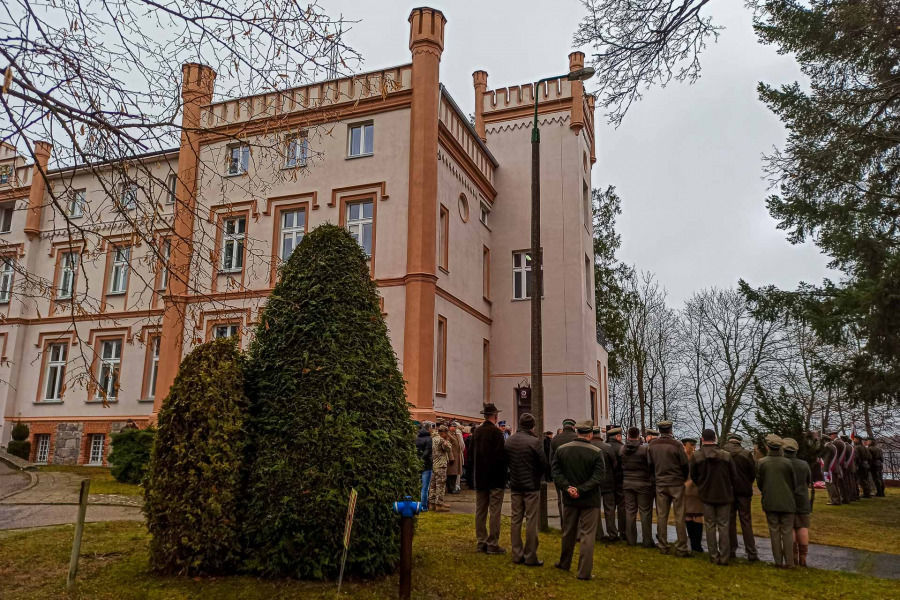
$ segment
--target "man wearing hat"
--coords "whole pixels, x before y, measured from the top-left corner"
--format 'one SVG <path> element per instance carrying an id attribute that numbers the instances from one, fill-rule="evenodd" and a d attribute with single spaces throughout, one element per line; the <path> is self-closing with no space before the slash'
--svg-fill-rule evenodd
<path id="1" fill-rule="evenodd" d="M 570 570 L 576 540 L 580 541 L 580 553 L 577 576 L 580 580 L 589 580 L 591 576 L 594 544 L 599 515 L 600 500 L 599 487 L 605 467 L 602 452 L 591 444 L 593 424 L 590 420 L 576 422 L 577 439 L 561 446 L 556 450 L 552 465 L 553 480 L 564 492 L 563 500 L 565 505 L 560 561 L 554 566 L 566 571 Z"/>
<path id="2" fill-rule="evenodd" d="M 756 461 L 752 452 L 742 447 L 743 438 L 738 434 L 732 433 L 727 436 L 727 441 L 724 448 L 731 456 L 735 468 L 734 487 L 734 502 L 731 508 L 729 518 L 729 538 L 730 558 L 735 558 L 737 549 L 737 519 L 740 518 L 742 536 L 748 560 L 752 562 L 759 560 L 752 525 L 751 501 L 753 494 L 753 484 L 756 478 Z"/>
<path id="3" fill-rule="evenodd" d="M 534 432 L 535 418 L 529 413 L 524 413 L 519 417 L 518 431 L 505 441 L 505 450 L 509 473 L 509 481 L 511 493 L 511 551 L 513 563 L 529 566 L 540 566 L 544 563 L 537 558 L 539 505 L 541 484 L 549 469 L 542 442 Z M 523 548 L 521 531 L 524 518 L 526 526 L 526 540 Z"/>
<path id="4" fill-rule="evenodd" d="M 684 492 L 684 505 L 685 525 L 687 532 L 691 551 L 700 553 L 704 552 L 702 544 L 704 528 L 704 519 L 705 509 L 697 485 L 689 476 L 685 481 Z M 697 445 L 697 439 L 693 437 L 685 437 L 680 440 L 684 448 L 688 460 L 689 468 L 693 459 Z"/>
<path id="5" fill-rule="evenodd" d="M 782 450 L 783 440 L 775 434 L 769 434 L 765 439 L 768 455 L 759 460 L 757 482 L 762 495 L 762 507 L 766 514 L 774 560 L 776 567 L 790 568 L 794 566 L 792 537 L 796 502 L 795 497 L 796 479 L 791 461 L 784 456 Z"/>
<path id="6" fill-rule="evenodd" d="M 487 403 L 481 412 L 486 420 L 476 428 L 472 445 L 474 456 L 473 465 L 476 496 L 475 524 L 477 543 L 477 551 L 492 554 L 502 554 L 506 551 L 499 546 L 499 541 L 502 503 L 507 479 L 507 466 L 504 447 L 504 437 L 497 425 L 499 411 L 493 403 Z"/>
<path id="7" fill-rule="evenodd" d="M 856 463 L 858 479 L 858 485 L 862 490 L 862 498 L 871 498 L 872 488 L 873 487 L 870 474 L 871 456 L 868 447 L 864 445 L 860 436 L 854 434 L 854 442 L 856 457 Z"/>
<path id="8" fill-rule="evenodd" d="M 875 438 L 868 438 L 866 441 L 872 457 L 872 474 L 877 497 L 885 497 L 883 474 L 883 450 L 878 446 Z"/>
<path id="9" fill-rule="evenodd" d="M 619 539 L 626 542 L 626 516 L 623 483 L 623 474 L 621 458 L 624 447 L 622 440 L 622 430 L 621 426 L 615 425 L 607 429 L 606 434 L 607 441 L 616 457 L 616 466 L 614 470 L 614 478 L 615 490 L 614 495 Z"/>
<path id="10" fill-rule="evenodd" d="M 728 564 L 730 557 L 728 522 L 731 507 L 734 503 L 733 487 L 735 471 L 730 453 L 718 447 L 715 431 L 706 428 L 702 433 L 702 444 L 700 450 L 695 452 L 690 461 L 690 476 L 695 485 L 703 504 L 703 513 L 709 558 L 712 563 L 723 566 Z"/>
<path id="11" fill-rule="evenodd" d="M 615 472 L 618 466 L 619 458 L 608 443 L 603 441 L 603 430 L 595 425 L 592 430 L 591 444 L 598 448 L 603 453 L 604 463 L 604 474 L 599 487 L 602 505 L 602 511 L 606 526 L 606 532 L 604 536 L 602 524 L 598 524 L 596 531 L 597 539 L 609 542 L 619 541 L 618 532 L 615 515 Z"/>
<path id="12" fill-rule="evenodd" d="M 671 551 L 667 529 L 670 509 L 674 510 L 674 515 L 677 538 L 674 550 L 676 556 L 683 557 L 691 556 L 685 523 L 684 502 L 684 485 L 689 472 L 687 457 L 682 444 L 672 434 L 673 422 L 663 421 L 657 424 L 661 435 L 650 444 L 648 452 L 650 463 L 654 471 L 656 483 L 657 529 L 658 547 L 661 553 L 667 554 Z"/>
<path id="13" fill-rule="evenodd" d="M 442 423 L 436 431 L 432 431 L 433 447 L 432 451 L 433 469 L 429 502 L 431 509 L 437 512 L 445 512 L 449 510 L 449 506 L 444 501 L 447 484 L 447 471 L 451 459 L 452 449 L 447 426 Z"/>
<path id="14" fill-rule="evenodd" d="M 793 438 L 784 438 L 783 443 L 784 456 L 791 462 L 794 472 L 796 486 L 794 492 L 796 508 L 793 523 L 793 532 L 794 562 L 800 566 L 805 566 L 808 552 L 810 519 L 811 513 L 810 490 L 813 484 L 810 466 L 806 461 L 796 457 L 800 446 Z"/>
<path id="15" fill-rule="evenodd" d="M 563 445 L 575 440 L 577 436 L 575 429 L 575 420 L 570 418 L 566 418 L 562 420 L 563 429 L 552 438 L 551 443 L 551 454 L 550 459 L 551 463 L 556 450 Z M 560 527 L 562 527 L 564 507 L 563 502 L 563 495 L 564 491 L 557 488 L 557 496 L 558 512 L 560 519 Z"/>
<path id="16" fill-rule="evenodd" d="M 838 438 L 838 433 L 836 430 L 828 431 L 829 440 L 825 442 L 823 458 L 825 474 L 826 489 L 829 495 L 829 505 L 839 505 L 844 503 L 841 480 L 842 478 L 842 471 L 840 465 L 840 458 L 843 448 L 843 444 Z"/>

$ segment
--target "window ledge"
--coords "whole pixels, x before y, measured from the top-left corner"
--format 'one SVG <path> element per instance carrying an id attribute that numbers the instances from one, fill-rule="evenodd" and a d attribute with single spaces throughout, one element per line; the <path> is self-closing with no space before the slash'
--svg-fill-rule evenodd
<path id="1" fill-rule="evenodd" d="M 241 268 L 239 269 L 219 269 L 217 273 L 219 275 L 229 275 L 238 274 L 242 273 L 243 269 Z"/>
<path id="2" fill-rule="evenodd" d="M 435 392 L 435 396 L 441 397 L 444 398 L 448 395 L 447 394 L 446 392 Z"/>
<path id="3" fill-rule="evenodd" d="M 442 266 L 438 266 L 438 269 L 445 274 L 449 275 L 450 273 L 448 269 L 446 267 Z"/>
<path id="4" fill-rule="evenodd" d="M 231 173 L 226 172 L 223 176 L 227 178 L 238 177 L 243 176 L 248 174 L 248 171 L 239 171 L 241 172 Z"/>
<path id="5" fill-rule="evenodd" d="M 290 165 L 283 165 L 281 168 L 282 171 L 289 170 L 293 170 L 302 169 L 307 167 L 307 163 L 302 163 L 304 164 Z"/>
<path id="6" fill-rule="evenodd" d="M 59 405 L 63 404 L 63 400 L 37 400 L 32 403 L 35 405 Z"/>
<path id="7" fill-rule="evenodd" d="M 86 404 L 102 404 L 103 400 L 99 398 L 94 399 L 90 399 L 85 401 Z M 107 404 L 115 404 L 118 402 L 118 398 L 107 398 L 106 401 Z"/>
<path id="8" fill-rule="evenodd" d="M 512 298 L 511 301 L 514 302 L 529 302 L 531 301 L 531 297 L 526 297 L 528 298 Z M 545 299 L 545 296 L 542 296 L 541 299 Z"/>
<path id="9" fill-rule="evenodd" d="M 366 153 L 355 155 L 347 155 L 346 160 L 369 157 L 374 156 L 374 152 L 370 152 L 372 153 Z"/>
<path id="10" fill-rule="evenodd" d="M 107 292 L 106 296 L 120 296 L 125 294 L 127 292 L 124 290 L 120 291 L 111 291 Z"/>
<path id="11" fill-rule="evenodd" d="M 139 398 L 138 401 L 140 403 L 153 403 L 155 400 L 155 398 Z"/>

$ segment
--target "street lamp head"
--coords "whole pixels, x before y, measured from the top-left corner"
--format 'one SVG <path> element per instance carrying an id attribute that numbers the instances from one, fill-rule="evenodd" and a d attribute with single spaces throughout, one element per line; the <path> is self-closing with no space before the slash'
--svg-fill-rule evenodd
<path id="1" fill-rule="evenodd" d="M 584 81 L 593 77 L 595 73 L 595 68 L 588 66 L 568 73 L 567 78 L 570 81 Z"/>

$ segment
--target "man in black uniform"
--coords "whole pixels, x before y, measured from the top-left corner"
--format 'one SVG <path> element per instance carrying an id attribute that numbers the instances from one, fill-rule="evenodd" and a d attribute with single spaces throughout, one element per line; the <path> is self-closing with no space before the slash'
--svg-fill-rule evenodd
<path id="1" fill-rule="evenodd" d="M 551 439 L 551 451 L 550 462 L 552 463 L 553 457 L 557 449 L 565 444 L 575 440 L 577 436 L 575 429 L 575 419 L 567 418 L 562 421 L 563 428 L 558 434 Z M 563 491 L 557 488 L 557 498 L 558 512 L 560 520 L 560 526 L 562 529 L 564 507 L 563 498 Z"/>
<path id="2" fill-rule="evenodd" d="M 625 498 L 626 520 L 626 526 L 625 530 L 627 543 L 633 546 L 637 544 L 637 535 L 636 520 L 639 512 L 641 524 L 641 542 L 644 547 L 653 548 L 652 527 L 653 490 L 652 475 L 647 453 L 648 447 L 640 443 L 640 430 L 632 426 L 628 431 L 628 436 L 621 457 L 623 476 L 623 491 Z"/>
<path id="3" fill-rule="evenodd" d="M 619 537 L 615 515 L 615 473 L 619 466 L 619 458 L 614 452 L 611 446 L 602 440 L 603 432 L 600 427 L 593 427 L 591 443 L 603 452 L 605 472 L 600 484 L 600 491 L 602 502 L 602 510 L 606 527 L 606 532 L 604 536 L 602 527 L 599 523 L 596 531 L 598 540 L 609 542 L 618 541 Z"/>
<path id="4" fill-rule="evenodd" d="M 735 467 L 734 493 L 735 499 L 730 512 L 729 519 L 730 558 L 735 558 L 737 549 L 737 521 L 740 517 L 742 535 L 748 560 L 752 562 L 759 560 L 752 525 L 751 502 L 753 495 L 753 486 L 756 476 L 756 461 L 752 453 L 741 446 L 743 439 L 739 434 L 732 433 L 727 436 L 727 442 L 724 449 L 731 454 L 732 460 Z"/>
<path id="5" fill-rule="evenodd" d="M 862 498 L 871 498 L 872 487 L 870 479 L 870 474 L 871 456 L 867 447 L 862 443 L 862 439 L 858 436 L 854 436 L 855 453 L 859 487 L 862 487 Z"/>
<path id="6" fill-rule="evenodd" d="M 577 423 L 577 439 L 559 447 L 555 453 L 552 465 L 552 474 L 556 486 L 564 491 L 564 500 L 565 506 L 560 561 L 554 566 L 566 571 L 570 570 L 576 540 L 580 540 L 580 553 L 577 577 L 582 580 L 590 580 L 593 562 L 593 550 L 599 514 L 600 499 L 599 488 L 605 466 L 602 452 L 591 444 L 593 425 L 592 421 L 582 421 Z"/>
<path id="7" fill-rule="evenodd" d="M 614 471 L 614 482 L 615 488 L 614 497 L 616 509 L 617 527 L 620 541 L 626 541 L 626 512 L 624 499 L 623 482 L 623 474 L 621 458 L 624 447 L 622 440 L 622 428 L 619 426 L 613 426 L 606 431 L 607 441 L 616 457 L 616 468 Z"/>
<path id="8" fill-rule="evenodd" d="M 868 438 L 866 442 L 872 458 L 872 475 L 876 492 L 876 496 L 881 497 L 885 496 L 883 476 L 883 452 L 881 448 L 877 446 L 876 438 Z"/>

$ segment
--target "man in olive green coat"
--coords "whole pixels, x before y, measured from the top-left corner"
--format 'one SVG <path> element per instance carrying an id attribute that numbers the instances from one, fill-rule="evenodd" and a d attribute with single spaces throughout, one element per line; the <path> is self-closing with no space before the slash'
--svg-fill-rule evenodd
<path id="1" fill-rule="evenodd" d="M 757 483 L 762 495 L 762 507 L 766 514 L 775 565 L 777 567 L 792 568 L 794 564 L 792 542 L 794 518 L 796 511 L 796 502 L 794 494 L 796 487 L 796 479 L 791 461 L 784 456 L 782 450 L 783 441 L 778 435 L 770 434 L 764 439 L 769 453 L 758 462 Z"/>
<path id="2" fill-rule="evenodd" d="M 604 475 L 599 487 L 602 505 L 601 518 L 605 519 L 606 532 L 604 536 L 602 523 L 598 524 L 596 534 L 599 541 L 614 542 L 619 539 L 619 533 L 617 527 L 615 513 L 615 475 L 620 457 L 616 455 L 611 445 L 603 441 L 603 430 L 599 427 L 593 427 L 591 444 L 602 451 L 604 458 Z"/>
<path id="3" fill-rule="evenodd" d="M 677 539 L 674 548 L 675 555 L 681 557 L 691 557 L 685 521 L 684 492 L 686 480 L 689 472 L 687 455 L 681 442 L 674 438 L 672 431 L 673 424 L 670 420 L 657 423 L 661 436 L 652 441 L 648 450 L 649 461 L 654 471 L 656 486 L 657 530 L 657 546 L 661 553 L 667 554 L 673 549 L 668 540 L 668 521 L 670 509 L 674 512 L 674 516 Z"/>
<path id="4" fill-rule="evenodd" d="M 812 486 L 812 474 L 808 463 L 804 460 L 797 457 L 799 446 L 793 438 L 784 438 L 783 443 L 784 456 L 790 460 L 794 471 L 796 488 L 794 492 L 796 507 L 793 526 L 794 556 L 795 562 L 800 566 L 805 566 L 808 552 L 810 519 L 811 513 L 810 490 Z"/>
<path id="5" fill-rule="evenodd" d="M 575 440 L 577 436 L 575 429 L 575 420 L 570 418 L 565 418 L 562 422 L 563 427 L 561 431 L 550 440 L 551 448 L 550 461 L 551 463 L 556 450 L 563 445 Z M 558 513 L 560 521 L 560 527 L 562 528 L 564 508 L 563 499 L 564 491 L 556 488 L 557 496 Z"/>
<path id="6" fill-rule="evenodd" d="M 599 486 L 604 474 L 605 466 L 602 451 L 591 444 L 593 425 L 592 421 L 581 421 L 576 424 L 577 439 L 558 448 L 555 453 L 552 464 L 552 475 L 556 486 L 564 491 L 563 501 L 565 505 L 560 561 L 554 566 L 566 571 L 570 570 L 576 540 L 580 540 L 580 553 L 577 577 L 582 580 L 589 580 L 591 576 L 594 544 L 601 500 L 599 490 Z"/>

